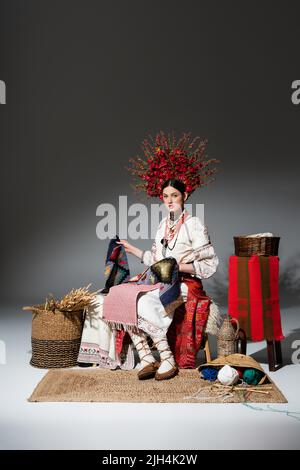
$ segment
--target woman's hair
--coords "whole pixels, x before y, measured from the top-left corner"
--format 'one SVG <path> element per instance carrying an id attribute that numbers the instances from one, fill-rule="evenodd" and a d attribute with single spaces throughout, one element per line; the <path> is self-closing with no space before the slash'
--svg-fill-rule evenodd
<path id="1" fill-rule="evenodd" d="M 170 179 L 166 180 L 162 186 L 162 190 L 169 186 L 171 186 L 180 191 L 183 196 L 184 196 L 184 192 L 186 191 L 186 187 L 185 183 L 181 180 L 174 178 L 175 179 Z"/>

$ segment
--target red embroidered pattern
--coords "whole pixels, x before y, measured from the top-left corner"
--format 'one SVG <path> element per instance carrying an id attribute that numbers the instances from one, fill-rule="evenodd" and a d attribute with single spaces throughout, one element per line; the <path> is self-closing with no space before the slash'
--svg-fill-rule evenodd
<path id="1" fill-rule="evenodd" d="M 177 363 L 180 368 L 196 368 L 196 355 L 201 346 L 204 331 L 206 326 L 211 300 L 206 294 L 203 288 L 201 280 L 190 276 L 182 275 L 182 282 L 186 283 L 188 287 L 187 301 L 175 310 L 173 320 L 167 334 L 168 341 Z"/>

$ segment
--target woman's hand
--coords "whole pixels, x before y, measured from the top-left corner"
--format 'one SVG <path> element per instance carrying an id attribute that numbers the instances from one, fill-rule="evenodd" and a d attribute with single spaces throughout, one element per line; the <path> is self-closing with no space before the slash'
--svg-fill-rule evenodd
<path id="1" fill-rule="evenodd" d="M 120 244 L 122 244 L 123 245 L 126 252 L 134 255 L 138 257 L 139 258 L 141 258 L 142 254 L 142 250 L 132 245 L 126 240 L 120 240 L 120 241 L 115 243 Z"/>
<path id="2" fill-rule="evenodd" d="M 126 252 L 129 253 L 133 254 L 133 251 L 134 247 L 126 240 L 121 240 L 118 242 L 119 241 L 115 242 L 118 244 L 122 244 L 123 245 Z"/>
<path id="3" fill-rule="evenodd" d="M 178 264 L 179 272 L 182 272 L 191 274 L 195 274 L 195 271 L 194 267 L 192 263 L 180 263 Z"/>

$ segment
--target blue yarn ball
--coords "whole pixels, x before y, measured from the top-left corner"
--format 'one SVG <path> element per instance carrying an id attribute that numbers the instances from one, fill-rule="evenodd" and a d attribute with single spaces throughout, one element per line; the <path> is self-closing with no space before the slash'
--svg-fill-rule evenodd
<path id="1" fill-rule="evenodd" d="M 205 380 L 213 381 L 212 382 L 217 380 L 218 371 L 219 370 L 212 367 L 206 367 L 201 370 L 202 378 Z"/>

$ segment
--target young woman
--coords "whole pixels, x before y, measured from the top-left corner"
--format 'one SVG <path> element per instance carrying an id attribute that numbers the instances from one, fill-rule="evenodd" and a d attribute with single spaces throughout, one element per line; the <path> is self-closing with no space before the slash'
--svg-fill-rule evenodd
<path id="1" fill-rule="evenodd" d="M 119 240 L 127 253 L 137 256 L 147 267 L 167 257 L 174 257 L 178 264 L 180 279 L 180 285 L 183 303 L 189 301 L 190 309 L 201 297 L 201 312 L 207 314 L 202 317 L 207 320 L 209 309 L 210 300 L 203 291 L 201 280 L 211 277 L 217 270 L 218 260 L 208 234 L 207 229 L 198 217 L 193 217 L 185 210 L 184 203 L 188 197 L 184 182 L 178 179 L 168 179 L 162 186 L 162 199 L 169 213 L 160 223 L 151 250 L 144 251 L 132 245 L 126 240 Z M 139 295 L 137 305 L 138 331 L 134 333 L 127 330 L 138 353 L 140 360 L 139 369 L 137 373 L 139 380 L 154 377 L 158 380 L 173 378 L 178 372 L 178 366 L 170 349 L 167 337 L 167 333 L 172 323 L 174 312 L 166 313 L 159 297 L 159 287 Z M 132 369 L 134 364 L 132 345 L 128 345 L 124 361 L 117 351 L 117 336 L 116 331 L 108 322 L 103 319 L 103 304 L 106 295 L 100 294 L 94 307 L 87 312 L 82 338 L 78 361 L 97 363 L 101 367 Z M 160 363 L 156 361 L 148 345 L 147 336 L 150 336 L 160 355 Z M 192 335 L 191 331 L 184 330 L 182 341 Z M 200 328 L 205 326 L 204 319 Z"/>

